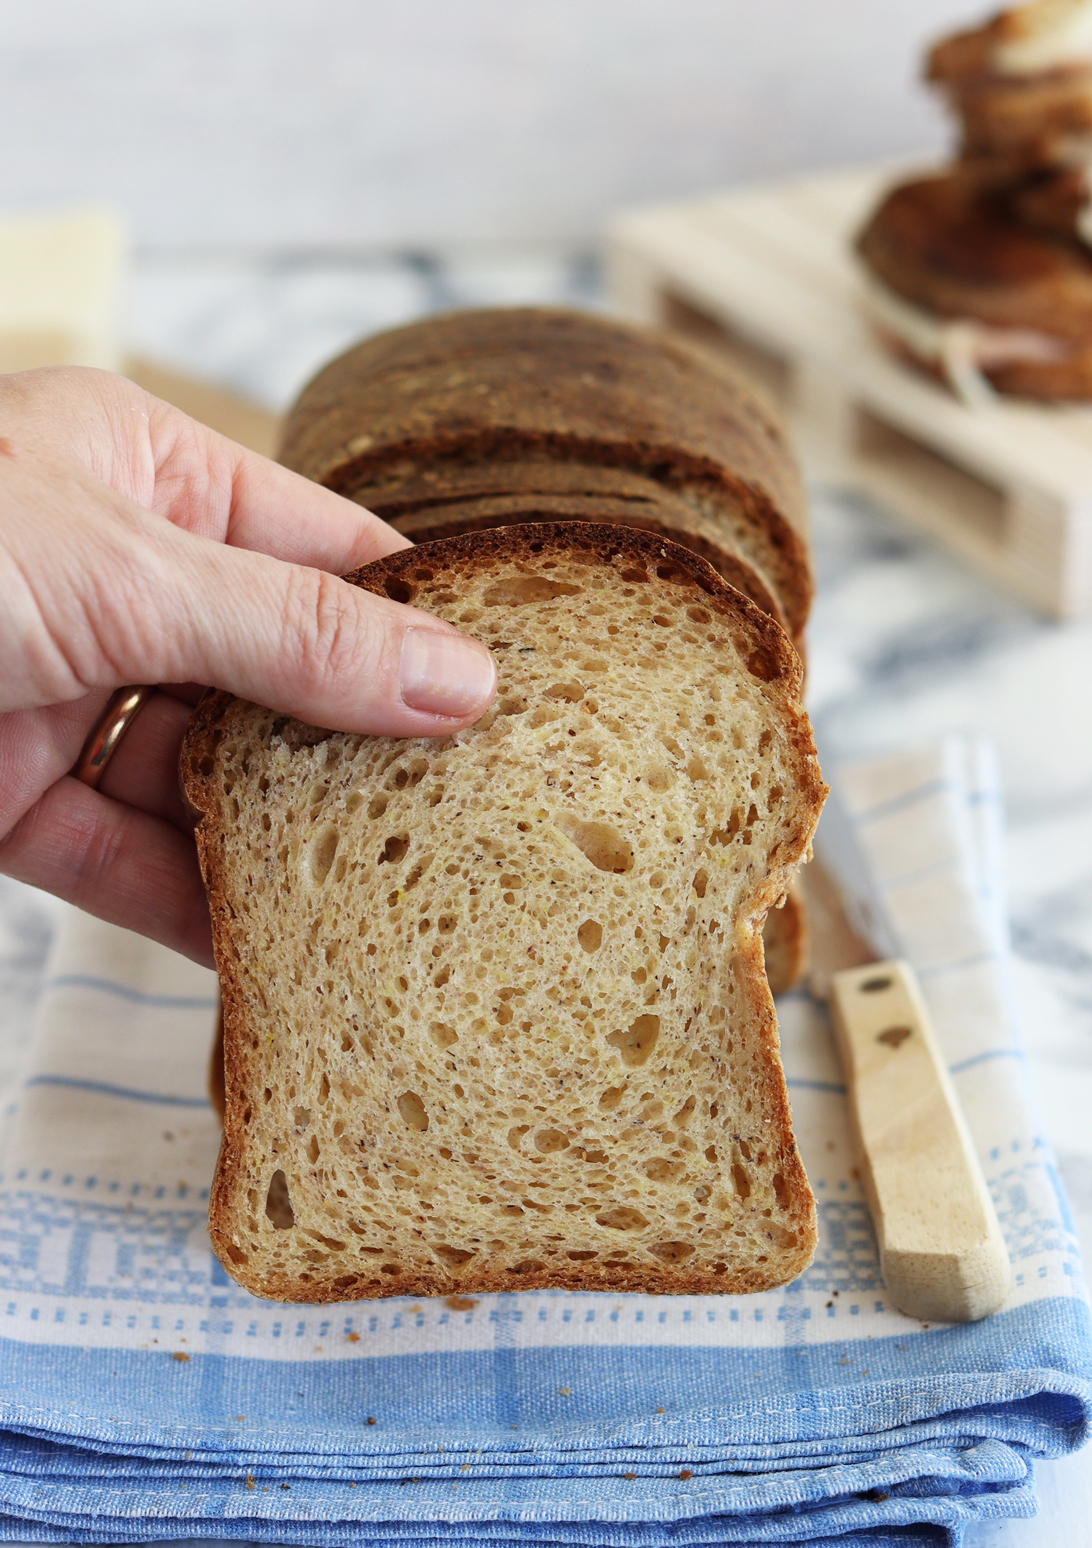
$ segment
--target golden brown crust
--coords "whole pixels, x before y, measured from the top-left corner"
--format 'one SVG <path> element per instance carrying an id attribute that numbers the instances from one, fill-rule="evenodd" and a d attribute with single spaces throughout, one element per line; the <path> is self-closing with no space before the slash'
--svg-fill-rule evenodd
<path id="1" fill-rule="evenodd" d="M 913 181 L 894 188 L 884 198 L 859 237 L 856 247 L 864 263 L 884 284 L 916 306 L 943 318 L 976 320 L 993 327 L 1031 330 L 1084 346 L 1092 345 L 1092 257 L 1076 246 L 1026 231 L 985 199 L 974 198 L 965 178 L 946 176 Z M 1065 375 L 1063 363 L 1053 366 L 1049 375 Z M 1033 361 L 1031 375 L 1040 374 Z"/>
<path id="2" fill-rule="evenodd" d="M 195 711 L 182 751 L 181 770 L 186 796 L 200 817 L 195 836 L 209 899 L 224 1008 L 226 1113 L 220 1155 L 210 1200 L 210 1235 L 224 1268 L 245 1287 L 267 1297 L 316 1302 L 393 1295 L 425 1295 L 527 1288 L 603 1289 L 671 1293 L 748 1292 L 770 1287 L 769 1270 L 757 1264 L 728 1271 L 595 1262 L 511 1275 L 482 1263 L 467 1279 L 420 1273 L 386 1276 L 345 1273 L 331 1282 L 254 1274 L 238 1248 L 230 1224 L 242 1176 L 240 1160 L 250 1104 L 257 1102 L 260 1088 L 257 1035 L 247 1022 L 242 955 L 247 948 L 236 927 L 225 868 L 225 817 L 217 780 L 217 747 L 238 705 L 228 694 L 209 693 Z M 806 851 L 826 792 L 818 770 L 810 727 L 799 703 L 801 669 L 798 657 L 778 625 L 689 550 L 632 529 L 564 523 L 498 529 L 452 538 L 427 550 L 407 549 L 354 572 L 346 579 L 375 593 L 403 600 L 414 597 L 415 579 L 442 555 L 444 565 L 465 576 L 499 556 L 535 561 L 554 552 L 591 554 L 609 564 L 632 559 L 652 568 L 660 578 L 697 587 L 716 614 L 729 621 L 747 669 L 768 686 L 770 700 L 784 719 L 800 772 L 792 823 L 769 874 L 752 902 L 756 917 L 763 915 L 784 888 L 787 875 Z M 787 1091 L 777 1051 L 776 1019 L 763 972 L 760 937 L 740 941 L 735 960 L 740 988 L 754 1002 L 757 1022 L 753 1035 L 763 1048 L 762 1079 L 769 1110 L 780 1115 L 768 1137 L 789 1205 L 805 1223 L 793 1273 L 803 1268 L 814 1247 L 814 1205 L 790 1127 Z M 323 741 L 325 732 L 298 726 L 308 745 Z"/>
<path id="3" fill-rule="evenodd" d="M 754 531 L 754 541 L 769 553 L 765 564 L 794 635 L 802 631 L 811 596 L 802 487 L 784 432 L 755 394 L 727 368 L 713 370 L 700 352 L 665 336 L 587 314 L 526 308 L 450 314 L 369 339 L 326 367 L 303 392 L 287 418 L 280 459 L 297 471 L 366 504 L 365 491 L 386 480 L 399 465 L 454 467 L 459 462 L 551 460 L 632 473 L 715 506 L 726 501 Z"/>

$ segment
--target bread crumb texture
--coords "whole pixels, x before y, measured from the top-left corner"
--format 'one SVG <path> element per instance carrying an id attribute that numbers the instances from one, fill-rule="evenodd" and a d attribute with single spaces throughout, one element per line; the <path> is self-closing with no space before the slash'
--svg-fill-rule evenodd
<path id="1" fill-rule="evenodd" d="M 500 670 L 497 701 L 475 727 L 440 741 L 331 734 L 219 694 L 199 708 L 182 758 L 212 909 L 225 1008 L 227 1119 L 209 1216 L 214 1247 L 232 1277 L 263 1296 L 310 1302 L 549 1286 L 677 1292 L 754 1291 L 788 1281 L 809 1262 L 815 1243 L 814 1203 L 793 1140 L 759 932 L 809 843 L 824 793 L 799 695 L 799 663 L 778 628 L 691 553 L 643 534 L 567 522 L 476 534 L 411 548 L 356 573 L 356 583 L 444 617 L 490 645 Z"/>

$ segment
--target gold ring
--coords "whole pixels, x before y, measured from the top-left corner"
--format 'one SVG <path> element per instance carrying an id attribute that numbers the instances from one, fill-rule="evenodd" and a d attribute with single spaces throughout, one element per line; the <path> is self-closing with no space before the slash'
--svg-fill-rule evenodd
<path id="1" fill-rule="evenodd" d="M 149 686 L 130 686 L 118 690 L 112 695 L 86 740 L 72 772 L 74 777 L 94 789 L 98 787 L 112 756 L 137 715 L 155 690 Z"/>

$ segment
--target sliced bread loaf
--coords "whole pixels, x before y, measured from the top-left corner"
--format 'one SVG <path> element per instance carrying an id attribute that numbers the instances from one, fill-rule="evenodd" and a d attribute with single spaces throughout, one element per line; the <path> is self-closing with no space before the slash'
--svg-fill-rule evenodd
<path id="1" fill-rule="evenodd" d="M 761 944 L 761 925 L 807 849 L 825 792 L 799 696 L 800 663 L 779 628 L 689 551 L 634 530 L 566 523 L 496 530 L 411 548 L 355 573 L 355 583 L 441 615 L 489 644 L 499 665 L 498 699 L 477 726 L 439 742 L 332 734 L 217 693 L 198 707 L 183 753 L 184 788 L 200 816 L 197 839 L 211 904 L 225 1015 L 226 1117 L 209 1215 L 213 1243 L 227 1271 L 262 1296 L 309 1301 L 542 1287 L 688 1292 L 761 1290 L 795 1276 L 814 1251 L 814 1205 L 793 1139 Z"/>
<path id="2" fill-rule="evenodd" d="M 664 496 L 660 517 L 686 514 L 674 536 L 689 547 L 693 527 L 759 572 L 795 639 L 801 636 L 811 597 L 804 498 L 794 458 L 778 419 L 747 380 L 707 352 L 662 334 L 597 316 L 558 310 L 518 308 L 452 313 L 367 339 L 324 368 L 303 392 L 287 417 L 280 457 L 288 466 L 386 515 L 408 514 L 404 494 L 411 488 L 419 536 L 429 523 L 425 516 L 461 489 L 465 496 L 567 493 L 624 498 L 635 477 Z M 548 463 L 560 470 L 544 483 Z"/>

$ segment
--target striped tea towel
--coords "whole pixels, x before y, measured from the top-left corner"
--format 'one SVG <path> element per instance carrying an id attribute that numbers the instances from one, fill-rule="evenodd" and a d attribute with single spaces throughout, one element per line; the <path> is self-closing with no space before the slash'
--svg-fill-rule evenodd
<path id="1" fill-rule="evenodd" d="M 782 1291 L 742 1297 L 532 1293 L 310 1307 L 264 1303 L 236 1289 L 209 1252 L 204 1216 L 219 1134 L 204 1093 L 216 989 L 211 975 L 142 940 L 73 913 L 62 930 L 0 1166 L 0 1535 L 19 1540 L 104 1542 L 204 1537 L 321 1545 L 555 1544 L 655 1548 L 668 1544 L 957 1544 L 967 1522 L 1034 1511 L 1032 1463 L 1083 1443 L 1091 1414 L 1092 1340 L 1078 1252 L 1049 1150 L 1029 1104 L 1019 1038 L 1010 1016 L 999 864 L 999 806 L 991 759 L 983 748 L 953 741 L 936 750 L 841 770 L 842 795 L 924 988 L 998 1207 L 1014 1265 L 1014 1290 L 1003 1312 L 974 1326 L 927 1327 L 888 1304 L 848 1143 L 844 1091 L 824 1013 L 801 991 L 781 1004 L 784 1056 L 800 1145 L 819 1202 L 821 1242 L 813 1267 Z"/>

